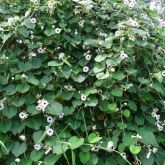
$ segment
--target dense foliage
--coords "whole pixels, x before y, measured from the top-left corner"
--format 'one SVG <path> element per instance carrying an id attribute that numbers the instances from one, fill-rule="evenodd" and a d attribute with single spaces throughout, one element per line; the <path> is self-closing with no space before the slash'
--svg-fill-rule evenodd
<path id="1" fill-rule="evenodd" d="M 165 161 L 165 135 L 164 131 L 165 121 L 165 52 L 165 21 L 159 14 L 163 10 L 159 1 L 148 2 L 141 0 L 61 0 L 0 0 L 0 111 L 0 163 L 4 165 L 27 165 L 36 164 L 50 165 L 59 164 L 78 165 L 82 164 L 91 165 L 153 165 L 163 165 Z"/>

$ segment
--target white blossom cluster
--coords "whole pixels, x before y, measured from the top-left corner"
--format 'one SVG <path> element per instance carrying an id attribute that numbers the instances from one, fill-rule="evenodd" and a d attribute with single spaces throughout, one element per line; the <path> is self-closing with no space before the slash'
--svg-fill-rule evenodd
<path id="1" fill-rule="evenodd" d="M 149 5 L 149 8 L 152 10 L 159 11 L 157 12 L 161 11 L 162 7 L 161 2 L 160 0 L 152 0 Z"/>
<path id="2" fill-rule="evenodd" d="M 44 112 L 46 108 L 49 104 L 47 100 L 43 99 L 39 100 L 38 100 L 37 104 L 38 102 L 38 105 L 36 107 L 37 110 L 42 111 Z"/>
<path id="3" fill-rule="evenodd" d="M 131 18 L 130 18 L 128 22 L 130 26 L 138 27 L 139 25 L 139 23 L 135 20 Z"/>
<path id="4" fill-rule="evenodd" d="M 92 3 L 94 2 L 91 0 L 72 0 L 75 2 L 81 5 L 86 9 L 88 10 L 92 9 L 93 5 Z"/>
<path id="5" fill-rule="evenodd" d="M 68 90 L 69 91 L 77 90 L 71 85 L 69 83 L 68 85 L 64 85 L 64 89 Z"/>
<path id="6" fill-rule="evenodd" d="M 19 16 L 15 16 L 13 17 L 9 17 L 7 20 L 8 25 L 10 26 L 14 25 L 20 20 Z"/>
<path id="7" fill-rule="evenodd" d="M 126 5 L 131 9 L 136 7 L 137 5 L 137 4 L 136 0 L 124 0 L 124 4 Z"/>
<path id="8" fill-rule="evenodd" d="M 38 0 L 30 0 L 31 2 L 37 5 L 37 3 L 38 5 L 40 1 Z"/>
<path id="9" fill-rule="evenodd" d="M 156 121 L 155 124 L 157 127 L 159 131 L 163 131 L 165 124 L 165 119 L 164 121 L 160 121 L 160 115 L 159 115 L 156 113 L 160 110 L 158 108 L 154 108 L 151 114 L 153 118 L 155 118 Z"/>
<path id="10" fill-rule="evenodd" d="M 3 54 L 0 58 L 1 60 L 5 60 L 4 61 L 9 59 L 10 58 L 4 55 Z"/>

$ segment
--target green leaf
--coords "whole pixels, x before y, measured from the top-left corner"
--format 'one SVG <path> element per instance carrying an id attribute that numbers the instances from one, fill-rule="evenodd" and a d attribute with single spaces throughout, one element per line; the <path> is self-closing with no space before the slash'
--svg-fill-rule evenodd
<path id="1" fill-rule="evenodd" d="M 69 142 L 71 146 L 70 147 L 71 149 L 75 149 L 81 146 L 81 144 L 82 146 L 84 142 L 84 138 L 80 138 L 76 136 L 72 136 L 69 140 L 68 142 Z"/>
<path id="2" fill-rule="evenodd" d="M 26 143 L 24 142 L 20 144 L 19 142 L 15 142 L 15 143 L 11 151 L 14 155 L 16 157 L 20 156 L 21 154 L 25 153 L 25 152 L 27 148 Z"/>
<path id="3" fill-rule="evenodd" d="M 117 80 L 121 80 L 120 81 L 124 79 L 125 77 L 124 73 L 119 71 L 117 72 L 112 73 L 112 77 Z"/>
<path id="4" fill-rule="evenodd" d="M 55 67 L 55 66 L 59 66 L 63 65 L 63 62 L 57 61 L 49 61 L 48 64 L 48 66 Z"/>
<path id="5" fill-rule="evenodd" d="M 49 113 L 53 115 L 57 115 L 57 116 L 61 113 L 63 108 L 62 104 L 56 101 L 52 103 L 51 103 L 49 107 L 48 108 Z"/>
<path id="6" fill-rule="evenodd" d="M 67 116 L 73 114 L 73 113 L 75 109 L 75 108 L 71 106 L 72 107 L 65 106 L 63 109 L 64 115 Z"/>
<path id="7" fill-rule="evenodd" d="M 106 79 L 110 76 L 109 73 L 110 72 L 103 73 L 105 72 L 101 72 L 96 74 L 97 79 L 101 80 Z"/>
<path id="8" fill-rule="evenodd" d="M 60 155 L 68 150 L 69 148 L 68 144 L 62 143 L 64 144 L 57 142 L 53 145 L 53 153 L 58 154 L 56 155 Z"/>
<path id="9" fill-rule="evenodd" d="M 46 164 L 44 165 L 55 165 L 56 163 L 60 158 L 60 156 L 53 154 L 51 154 L 47 156 L 46 157 L 44 161 Z"/>
<path id="10" fill-rule="evenodd" d="M 88 160 L 89 160 L 91 156 L 90 152 L 82 152 L 82 150 L 79 154 L 79 156 L 81 163 L 86 164 Z"/>
<path id="11" fill-rule="evenodd" d="M 0 124 L 0 132 L 6 133 L 11 129 L 12 123 L 9 119 L 8 121 L 1 121 Z"/>
<path id="12" fill-rule="evenodd" d="M 88 137 L 88 142 L 90 143 L 94 143 L 99 142 L 102 138 L 103 137 L 99 137 L 96 133 L 90 133 Z"/>
<path id="13" fill-rule="evenodd" d="M 117 97 L 121 97 L 123 94 L 122 90 L 120 88 L 116 88 L 112 90 L 111 93 L 112 95 Z"/>
<path id="14" fill-rule="evenodd" d="M 51 28 L 47 29 L 44 31 L 44 33 L 45 35 L 49 37 L 50 36 L 54 35 L 55 34 L 55 30 Z"/>
<path id="15" fill-rule="evenodd" d="M 130 111 L 127 109 L 126 108 L 123 112 L 123 115 L 128 118 L 129 118 L 130 114 Z"/>
<path id="16" fill-rule="evenodd" d="M 86 76 L 81 74 L 77 75 L 73 75 L 72 78 L 75 82 L 82 83 L 86 78 Z"/>
<path id="17" fill-rule="evenodd" d="M 31 152 L 30 156 L 31 160 L 37 162 L 39 160 L 41 160 L 39 159 L 43 156 L 44 152 L 42 151 L 37 151 L 35 150 Z"/>
<path id="18" fill-rule="evenodd" d="M 103 63 L 96 63 L 93 69 L 93 71 L 94 73 L 98 73 L 104 70 L 105 68 L 105 64 Z"/>
<path id="19" fill-rule="evenodd" d="M 41 131 L 37 131 L 33 133 L 33 137 L 34 143 L 38 144 L 40 139 L 41 139 L 41 138 L 43 134 L 43 132 Z"/>
<path id="20" fill-rule="evenodd" d="M 97 62 L 101 62 L 105 60 L 107 56 L 105 55 L 100 54 L 102 55 L 97 55 L 94 60 Z"/>
<path id="21" fill-rule="evenodd" d="M 6 88 L 6 94 L 9 95 L 14 95 L 17 91 L 15 85 L 11 84 L 13 85 L 8 85 Z"/>
<path id="22" fill-rule="evenodd" d="M 128 106 L 131 110 L 136 111 L 137 111 L 137 107 L 135 103 L 136 102 L 134 102 L 130 100 L 128 102 Z"/>
<path id="23" fill-rule="evenodd" d="M 26 93 L 28 90 L 29 92 L 30 86 L 27 84 L 19 84 L 16 86 L 16 90 L 21 93 Z"/>
<path id="24" fill-rule="evenodd" d="M 21 107 L 25 102 L 25 97 L 22 97 L 18 98 L 13 98 L 11 104 L 12 102 L 12 106 L 13 105 L 16 107 Z"/>
<path id="25" fill-rule="evenodd" d="M 22 159 L 20 163 L 18 164 L 21 165 L 32 165 L 32 161 L 29 159 Z"/>
<path id="26" fill-rule="evenodd" d="M 139 146 L 131 145 L 129 148 L 132 154 L 136 155 L 137 154 L 141 151 L 141 146 Z"/>
<path id="27" fill-rule="evenodd" d="M 39 80 L 32 76 L 31 76 L 27 79 L 27 83 L 28 81 L 29 83 L 35 85 L 36 87 L 39 83 Z"/>
<path id="28" fill-rule="evenodd" d="M 26 38 L 29 36 L 29 30 L 24 26 L 22 26 L 18 28 L 18 30 L 19 34 L 20 34 Z"/>
<path id="29" fill-rule="evenodd" d="M 98 45 L 98 41 L 95 39 L 89 39 L 85 40 L 84 44 L 86 45 L 97 46 Z"/>
<path id="30" fill-rule="evenodd" d="M 90 97 L 89 100 L 88 100 L 84 103 L 88 106 L 93 107 L 97 105 L 98 103 L 98 99 L 94 97 Z"/>
<path id="31" fill-rule="evenodd" d="M 108 110 L 113 111 L 115 111 L 116 107 L 117 109 L 117 104 L 115 103 L 113 104 L 108 104 Z"/>
<path id="32" fill-rule="evenodd" d="M 99 44 L 104 47 L 107 48 L 111 48 L 111 47 L 113 43 L 113 39 L 115 38 L 111 37 L 109 37 L 104 40 L 106 41 L 100 41 Z"/>
<path id="33" fill-rule="evenodd" d="M 158 146 L 156 139 L 153 133 L 143 128 L 141 128 L 140 131 L 140 133 L 139 133 L 142 137 L 142 141 L 143 139 L 144 143 L 149 144 L 154 146 Z"/>
<path id="34" fill-rule="evenodd" d="M 17 114 L 17 109 L 13 107 L 11 108 L 7 108 L 2 112 L 4 116 L 5 116 L 10 119 L 13 117 Z"/>

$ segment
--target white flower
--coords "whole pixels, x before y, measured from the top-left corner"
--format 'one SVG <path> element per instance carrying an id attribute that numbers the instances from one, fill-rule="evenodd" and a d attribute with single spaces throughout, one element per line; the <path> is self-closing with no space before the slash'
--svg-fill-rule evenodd
<path id="1" fill-rule="evenodd" d="M 2 102 L 0 105 L 0 110 L 1 112 L 4 108 L 4 104 Z"/>
<path id="2" fill-rule="evenodd" d="M 42 99 L 40 104 L 45 107 L 47 107 L 49 104 L 47 100 Z"/>
<path id="3" fill-rule="evenodd" d="M 25 17 L 29 16 L 31 12 L 31 10 L 29 10 L 25 12 Z"/>
<path id="4" fill-rule="evenodd" d="M 85 59 L 89 61 L 91 59 L 91 55 L 89 54 L 88 53 L 85 57 Z"/>
<path id="5" fill-rule="evenodd" d="M 44 107 L 41 107 L 39 104 L 37 107 L 36 105 L 36 109 L 39 111 L 43 110 L 44 112 Z"/>
<path id="6" fill-rule="evenodd" d="M 25 112 L 20 112 L 19 114 L 19 118 L 23 120 L 27 118 L 28 116 L 29 115 Z"/>
<path id="7" fill-rule="evenodd" d="M 112 148 L 114 145 L 113 141 L 109 141 L 107 147 L 108 149 L 112 149 Z"/>
<path id="8" fill-rule="evenodd" d="M 87 97 L 85 95 L 81 95 L 81 100 L 84 101 L 85 101 Z"/>
<path id="9" fill-rule="evenodd" d="M 94 146 L 91 147 L 91 151 L 96 152 L 100 151 L 99 150 L 99 147 L 94 145 Z"/>
<path id="10" fill-rule="evenodd" d="M 19 138 L 23 141 L 27 140 L 26 139 L 25 135 L 20 135 Z"/>
<path id="11" fill-rule="evenodd" d="M 19 157 L 18 159 L 17 157 L 15 160 L 16 163 L 19 163 L 20 161 Z"/>
<path id="12" fill-rule="evenodd" d="M 47 155 L 52 149 L 52 147 L 50 146 L 44 146 L 45 151 L 46 149 L 45 154 Z"/>
<path id="13" fill-rule="evenodd" d="M 125 51 L 121 51 L 120 58 L 123 59 L 127 58 L 129 56 L 125 53 L 123 52 Z"/>
<path id="14" fill-rule="evenodd" d="M 142 137 L 138 134 L 136 135 L 137 139 L 142 139 Z"/>
<path id="15" fill-rule="evenodd" d="M 32 3 L 37 4 L 39 3 L 39 0 L 30 0 Z"/>
<path id="16" fill-rule="evenodd" d="M 156 115 L 155 119 L 156 117 L 156 120 L 160 120 L 160 115 Z"/>
<path id="17" fill-rule="evenodd" d="M 86 67 L 83 67 L 83 72 L 85 72 L 85 73 L 89 71 L 89 67 L 88 66 L 84 66 Z"/>
<path id="18" fill-rule="evenodd" d="M 150 2 L 150 6 L 149 7 L 151 10 L 160 11 L 162 7 L 161 8 L 161 4 L 155 1 L 151 1 L 153 2 Z"/>
<path id="19" fill-rule="evenodd" d="M 53 129 L 49 128 L 48 129 L 47 127 L 46 132 L 48 136 L 52 136 L 54 132 Z"/>
<path id="20" fill-rule="evenodd" d="M 157 124 L 157 127 L 159 131 L 163 131 L 163 126 L 162 126 L 159 124 Z"/>
<path id="21" fill-rule="evenodd" d="M 165 77 L 165 71 L 164 69 L 161 73 L 162 76 Z"/>
<path id="22" fill-rule="evenodd" d="M 125 5 L 129 4 L 129 0 L 124 0 L 124 4 L 127 4 Z"/>
<path id="23" fill-rule="evenodd" d="M 41 144 L 35 144 L 34 147 L 34 149 L 38 151 L 39 150 L 43 147 L 42 146 Z"/>
<path id="24" fill-rule="evenodd" d="M 18 43 L 22 43 L 22 40 L 21 39 L 17 39 L 16 42 Z"/>
<path id="25" fill-rule="evenodd" d="M 30 19 L 31 23 L 35 24 L 36 23 L 36 19 L 34 18 L 32 18 Z"/>
<path id="26" fill-rule="evenodd" d="M 53 123 L 54 120 L 53 119 L 51 116 L 47 116 L 47 122 L 49 123 Z"/>
<path id="27" fill-rule="evenodd" d="M 54 8 L 55 2 L 51 1 L 49 2 L 48 3 L 48 8 L 51 10 Z"/>
<path id="28" fill-rule="evenodd" d="M 40 55 L 41 54 L 45 53 L 45 49 L 44 49 L 41 47 L 37 49 L 37 51 Z"/>
<path id="29" fill-rule="evenodd" d="M 59 32 L 60 34 L 62 30 L 60 28 L 56 28 L 55 31 L 55 33 L 59 34 Z"/>
<path id="30" fill-rule="evenodd" d="M 23 78 L 27 79 L 29 77 L 24 74 L 23 75 L 22 73 L 21 78 Z"/>
<path id="31" fill-rule="evenodd" d="M 96 125 L 93 125 L 92 128 L 92 130 L 96 130 Z"/>
<path id="32" fill-rule="evenodd" d="M 36 53 L 32 52 L 28 55 L 31 57 L 36 57 Z"/>
<path id="33" fill-rule="evenodd" d="M 111 72 L 115 72 L 115 68 L 111 68 L 111 70 L 110 68 Z"/>
<path id="34" fill-rule="evenodd" d="M 63 119 L 64 114 L 62 111 L 59 115 L 60 120 L 62 117 Z"/>
<path id="35" fill-rule="evenodd" d="M 155 153 L 156 153 L 158 149 L 157 148 L 153 148 L 152 152 Z"/>
<path id="36" fill-rule="evenodd" d="M 151 152 L 150 150 L 146 156 L 147 159 L 149 159 L 151 154 Z"/>

